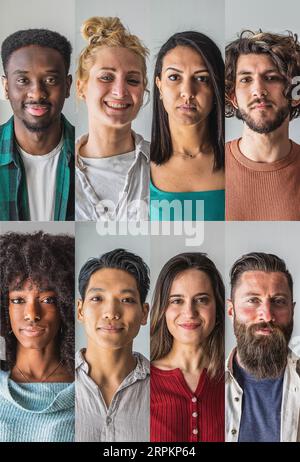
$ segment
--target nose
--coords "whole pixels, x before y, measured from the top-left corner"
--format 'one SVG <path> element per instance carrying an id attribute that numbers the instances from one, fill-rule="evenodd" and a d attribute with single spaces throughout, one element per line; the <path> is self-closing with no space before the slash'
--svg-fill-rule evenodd
<path id="1" fill-rule="evenodd" d="M 112 94 L 118 98 L 121 98 L 119 99 L 126 97 L 128 93 L 127 84 L 127 83 L 123 78 L 119 77 L 120 78 L 115 78 L 114 82 L 113 80 Z"/>
<path id="2" fill-rule="evenodd" d="M 254 79 L 252 89 L 252 96 L 255 97 L 259 98 L 264 97 L 267 95 L 267 91 L 264 80 L 260 78 L 256 78 L 258 79 Z"/>
<path id="3" fill-rule="evenodd" d="M 183 79 L 180 90 L 180 95 L 185 101 L 189 101 L 190 99 L 194 98 L 195 95 L 194 94 L 193 84 L 191 80 L 189 79 Z"/>
<path id="4" fill-rule="evenodd" d="M 28 321 L 33 322 L 39 321 L 41 319 L 40 306 L 39 302 L 36 300 L 32 299 L 26 303 L 24 311 L 24 320 Z"/>
<path id="5" fill-rule="evenodd" d="M 268 299 L 267 299 L 260 305 L 258 314 L 259 316 L 259 321 L 262 322 L 270 322 L 273 318 L 272 305 L 270 300 Z"/>
<path id="6" fill-rule="evenodd" d="M 193 300 L 186 300 L 184 304 L 183 309 L 184 315 L 188 318 L 195 318 L 196 316 L 197 310 L 196 312 L 195 306 L 193 302 Z"/>
<path id="7" fill-rule="evenodd" d="M 27 95 L 30 100 L 37 101 L 45 99 L 48 97 L 48 94 L 45 86 L 43 82 L 39 81 L 33 81 L 29 87 Z"/>
<path id="8" fill-rule="evenodd" d="M 119 308 L 119 304 L 118 300 L 113 299 L 111 300 L 107 300 L 104 308 L 102 317 L 107 320 L 120 319 L 121 315 L 120 309 Z"/>

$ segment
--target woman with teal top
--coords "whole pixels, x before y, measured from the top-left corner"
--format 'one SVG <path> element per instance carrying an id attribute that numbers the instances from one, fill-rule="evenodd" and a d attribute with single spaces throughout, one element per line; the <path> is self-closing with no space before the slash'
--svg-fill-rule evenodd
<path id="1" fill-rule="evenodd" d="M 151 162 L 150 202 L 150 219 L 154 221 L 201 220 L 224 221 L 225 212 L 224 145 L 224 64 L 220 51 L 214 42 L 202 33 L 193 30 L 174 34 L 162 47 L 158 54 L 154 74 L 153 120 L 150 152 Z"/>
<path id="2" fill-rule="evenodd" d="M 6 356 L 1 365 L 0 378 L 0 442 L 61 442 L 74 441 L 74 399 L 75 395 L 74 374 L 74 238 L 67 235 L 52 235 L 41 232 L 31 234 L 9 233 L 0 236 L 1 331 L 6 347 Z"/>

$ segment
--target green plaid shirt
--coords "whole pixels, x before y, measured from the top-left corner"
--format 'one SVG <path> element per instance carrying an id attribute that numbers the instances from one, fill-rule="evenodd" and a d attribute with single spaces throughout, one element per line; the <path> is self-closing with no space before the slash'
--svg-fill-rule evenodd
<path id="1" fill-rule="evenodd" d="M 14 134 L 14 118 L 11 117 L 8 122 L 0 126 L 0 221 L 30 221 L 30 216 L 29 205 L 25 172 L 22 160 L 18 150 Z M 74 174 L 75 170 L 74 159 L 74 154 L 75 132 L 74 128 L 62 114 L 63 134 L 64 145 L 60 153 L 57 170 L 55 206 L 54 217 L 54 221 L 74 220 Z"/>

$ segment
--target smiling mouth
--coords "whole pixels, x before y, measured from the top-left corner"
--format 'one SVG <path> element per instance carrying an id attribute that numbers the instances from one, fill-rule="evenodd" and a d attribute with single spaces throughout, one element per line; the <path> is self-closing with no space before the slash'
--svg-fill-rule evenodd
<path id="1" fill-rule="evenodd" d="M 122 331 L 123 329 L 122 327 L 110 326 L 101 326 L 96 329 L 107 333 L 118 333 Z"/>
<path id="2" fill-rule="evenodd" d="M 20 332 L 24 335 L 28 337 L 37 337 L 42 335 L 45 331 L 45 329 L 44 328 L 34 327 L 27 327 L 29 328 L 20 329 Z"/>
<path id="3" fill-rule="evenodd" d="M 105 105 L 111 109 L 118 110 L 120 111 L 128 109 L 131 105 L 132 104 L 126 103 L 122 103 L 112 102 L 104 101 Z"/>
<path id="4" fill-rule="evenodd" d="M 190 330 L 194 330 L 200 327 L 202 325 L 199 323 L 186 323 L 182 324 L 179 324 L 179 327 L 182 327 L 183 329 Z"/>
<path id="5" fill-rule="evenodd" d="M 50 109 L 50 105 L 32 104 L 25 104 L 24 107 L 26 111 L 27 112 L 31 115 L 38 117 L 40 117 L 47 113 Z"/>

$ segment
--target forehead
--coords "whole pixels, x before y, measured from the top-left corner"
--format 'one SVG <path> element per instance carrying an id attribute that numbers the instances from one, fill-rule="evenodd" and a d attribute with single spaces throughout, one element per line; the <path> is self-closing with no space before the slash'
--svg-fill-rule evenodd
<path id="1" fill-rule="evenodd" d="M 195 269 L 189 269 L 180 273 L 175 277 L 171 286 L 170 295 L 175 294 L 188 294 L 192 295 L 196 293 L 203 292 L 209 293 L 213 290 L 210 278 L 205 272 Z"/>
<path id="2" fill-rule="evenodd" d="M 9 291 L 13 291 L 17 290 L 24 291 L 32 291 L 39 292 L 52 290 L 48 281 L 46 280 L 37 282 L 29 278 L 24 281 L 19 280 L 21 279 L 17 279 L 12 283 L 10 284 Z"/>
<path id="3" fill-rule="evenodd" d="M 166 68 L 170 66 L 187 67 L 196 67 L 200 69 L 206 69 L 206 66 L 201 54 L 191 47 L 187 46 L 177 46 L 172 49 L 164 56 L 163 61 L 163 68 Z"/>
<path id="4" fill-rule="evenodd" d="M 143 63 L 141 56 L 140 56 L 129 49 L 122 47 L 108 47 L 105 46 L 97 48 L 94 55 L 94 63 L 92 69 L 96 70 L 103 67 L 112 68 L 119 70 L 124 70 L 128 72 L 135 71 L 142 72 Z"/>
<path id="5" fill-rule="evenodd" d="M 36 45 L 31 45 L 20 48 L 12 53 L 9 59 L 7 67 L 7 72 L 10 73 L 14 72 L 16 70 L 20 70 L 28 72 L 33 72 L 38 69 L 46 70 L 50 69 L 59 72 L 65 72 L 65 67 L 63 58 L 61 54 L 56 50 L 52 48 L 38 46 Z"/>
<path id="6" fill-rule="evenodd" d="M 246 293 L 252 293 L 270 295 L 278 293 L 282 293 L 287 295 L 291 295 L 286 275 L 281 272 L 250 271 L 247 271 L 242 274 L 238 280 L 236 289 L 235 291 L 236 295 Z"/>
<path id="7" fill-rule="evenodd" d="M 92 288 L 101 288 L 110 292 L 117 292 L 128 289 L 138 291 L 137 282 L 133 275 L 124 270 L 107 268 L 103 268 L 93 273 L 90 278 L 87 289 L 88 290 Z"/>
<path id="8" fill-rule="evenodd" d="M 237 73 L 242 72 L 248 72 L 253 73 L 258 72 L 260 73 L 270 71 L 274 71 L 279 72 L 277 67 L 271 58 L 269 54 L 256 54 L 252 53 L 250 54 L 243 54 L 238 57 L 237 64 Z"/>

